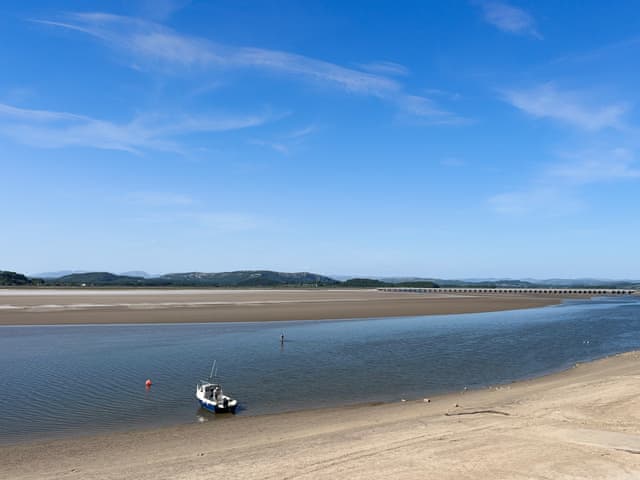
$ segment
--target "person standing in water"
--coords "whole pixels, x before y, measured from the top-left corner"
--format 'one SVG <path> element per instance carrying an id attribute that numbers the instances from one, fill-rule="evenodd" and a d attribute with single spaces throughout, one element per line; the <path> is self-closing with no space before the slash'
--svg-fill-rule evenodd
<path id="1" fill-rule="evenodd" d="M 285 336 L 283 331 L 280 336 L 280 343 L 283 344 L 284 342 Z"/>

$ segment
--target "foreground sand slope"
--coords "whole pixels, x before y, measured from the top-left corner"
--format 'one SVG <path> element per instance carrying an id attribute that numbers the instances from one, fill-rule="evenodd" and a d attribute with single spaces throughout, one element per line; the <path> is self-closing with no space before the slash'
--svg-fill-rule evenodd
<path id="1" fill-rule="evenodd" d="M 361 479 L 384 478 L 487 479 L 640 479 L 640 353 L 629 353 L 577 367 L 557 375 L 497 388 L 438 397 L 427 403 L 423 401 L 322 410 L 258 417 L 226 417 L 204 424 L 5 447 L 0 448 L 0 479 L 123 479 L 186 479 L 209 478 L 249 479 Z"/>

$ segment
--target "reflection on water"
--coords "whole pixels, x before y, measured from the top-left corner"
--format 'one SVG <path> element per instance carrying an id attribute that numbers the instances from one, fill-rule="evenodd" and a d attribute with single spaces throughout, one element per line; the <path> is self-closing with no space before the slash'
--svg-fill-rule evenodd
<path id="1" fill-rule="evenodd" d="M 226 421 L 233 416 L 216 417 L 199 409 L 194 396 L 196 381 L 208 377 L 212 359 L 217 359 L 224 389 L 242 402 L 236 415 L 251 415 L 362 402 L 393 401 L 500 383 L 561 369 L 579 361 L 584 361 L 640 347 L 640 301 L 618 298 L 568 302 L 559 306 L 539 309 L 480 314 L 316 322 L 286 322 L 286 337 L 282 343 L 283 323 L 63 326 L 0 327 L 0 443 L 62 435 L 203 421 Z M 145 389 L 145 379 L 153 380 L 153 387 Z"/>

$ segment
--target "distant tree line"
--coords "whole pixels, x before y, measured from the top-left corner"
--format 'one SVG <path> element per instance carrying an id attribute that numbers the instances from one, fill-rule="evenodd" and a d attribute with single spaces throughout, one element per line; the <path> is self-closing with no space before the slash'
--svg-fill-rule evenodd
<path id="1" fill-rule="evenodd" d="M 44 281 L 41 279 L 33 279 L 26 276 L 22 274 L 10 271 L 0 271 L 0 286 L 20 286 L 39 285 L 43 285 Z"/>
<path id="2" fill-rule="evenodd" d="M 361 278 L 353 278 L 340 283 L 340 287 L 367 288 L 398 287 L 421 288 L 439 288 L 439 285 L 431 281 L 416 281 L 394 282 L 389 282 L 375 279 Z"/>

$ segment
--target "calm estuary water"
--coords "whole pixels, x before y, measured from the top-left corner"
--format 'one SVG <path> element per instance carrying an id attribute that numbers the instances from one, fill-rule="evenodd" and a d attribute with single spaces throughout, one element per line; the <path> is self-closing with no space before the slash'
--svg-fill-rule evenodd
<path id="1" fill-rule="evenodd" d="M 202 421 L 214 421 L 214 416 L 200 410 L 194 397 L 195 381 L 208 376 L 212 360 L 216 358 L 225 389 L 237 396 L 242 404 L 236 415 L 253 415 L 346 404 L 419 398 L 445 392 L 503 383 L 563 369 L 574 363 L 640 348 L 640 299 L 618 298 L 568 302 L 562 305 L 532 310 L 477 314 L 340 321 L 270 323 L 0 327 L 0 444 L 41 438 Z M 146 391 L 143 381 L 151 377 L 154 386 Z M 284 329 L 287 340 L 281 349 L 279 338 Z"/>

